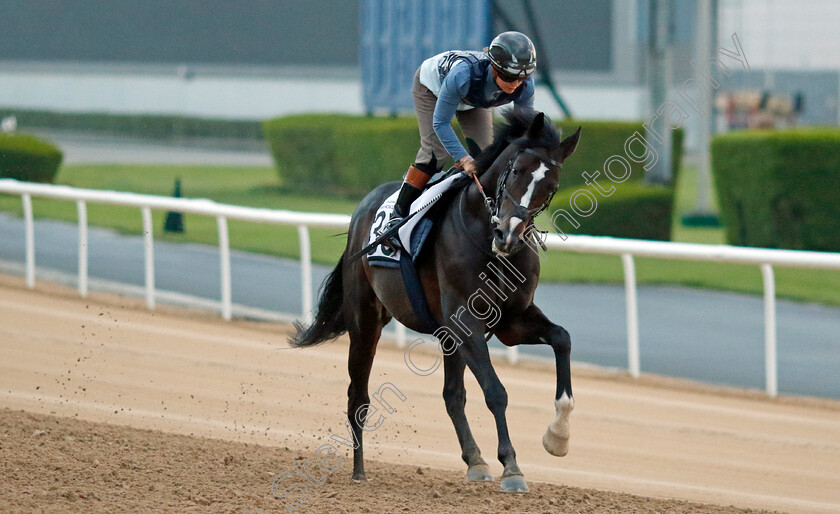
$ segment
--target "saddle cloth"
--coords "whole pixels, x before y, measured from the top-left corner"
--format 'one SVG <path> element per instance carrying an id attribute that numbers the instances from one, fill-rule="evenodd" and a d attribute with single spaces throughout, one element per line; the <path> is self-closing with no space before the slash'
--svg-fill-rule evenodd
<path id="1" fill-rule="evenodd" d="M 399 237 L 403 247 L 407 249 L 413 260 L 415 260 L 432 229 L 433 221 L 426 216 L 430 212 L 431 208 L 459 178 L 463 178 L 463 174 L 459 172 L 451 175 L 431 186 L 423 192 L 419 198 L 412 203 L 410 213 L 417 213 L 398 230 Z M 394 208 L 399 191 L 399 189 L 383 201 L 377 211 L 371 226 L 368 239 L 366 244 L 370 244 L 380 233 L 389 220 Z M 394 251 L 380 244 L 373 248 L 367 255 L 368 261 L 371 265 L 396 268 L 400 268 L 400 256 L 401 250 Z"/>

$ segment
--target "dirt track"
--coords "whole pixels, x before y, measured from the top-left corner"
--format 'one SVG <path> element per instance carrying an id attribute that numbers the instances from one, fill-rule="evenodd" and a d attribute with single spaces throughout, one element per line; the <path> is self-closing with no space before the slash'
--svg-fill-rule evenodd
<path id="1" fill-rule="evenodd" d="M 37 291 L 24 290 L 20 279 L 0 277 L 0 406 L 33 414 L 4 411 L 0 444 L 0 503 L 26 510 L 149 510 L 193 508 L 242 512 L 258 508 L 286 511 L 270 492 L 275 474 L 293 470 L 295 459 L 308 459 L 333 433 L 344 435 L 346 341 L 301 351 L 286 348 L 284 326 L 220 321 L 207 315 L 170 310 L 147 313 L 136 300 L 95 295 L 84 301 L 65 289 L 40 284 Z M 798 512 L 840 512 L 840 405 L 836 402 L 795 399 L 768 401 L 758 395 L 696 387 L 649 377 L 637 382 L 578 368 L 572 373 L 575 398 L 570 455 L 560 459 L 547 455 L 540 442 L 545 427 L 553 418 L 554 371 L 536 366 L 496 366 L 509 394 L 508 420 L 520 465 L 533 488 L 530 495 L 513 497 L 494 492 L 499 484 L 466 484 L 456 438 L 440 397 L 442 373 L 423 378 L 407 370 L 402 353 L 383 342 L 370 379 L 372 390 L 389 381 L 408 397 L 366 441 L 372 481 L 361 486 L 349 484 L 349 460 L 321 486 L 312 487 L 304 510 L 397 511 L 409 510 L 472 511 L 473 504 L 486 511 L 668 511 L 717 512 L 728 510 L 649 498 L 668 498 L 708 504 Z M 495 475 L 502 469 L 495 456 L 496 433 L 475 381 L 469 378 L 467 411 L 477 440 Z M 648 498 L 633 497 L 604 491 L 618 491 Z"/>

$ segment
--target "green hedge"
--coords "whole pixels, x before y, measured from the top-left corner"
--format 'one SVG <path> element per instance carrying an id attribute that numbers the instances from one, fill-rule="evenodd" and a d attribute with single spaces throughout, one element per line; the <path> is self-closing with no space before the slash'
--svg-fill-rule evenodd
<path id="1" fill-rule="evenodd" d="M 53 182 L 63 157 L 62 152 L 55 146 L 34 136 L 16 133 L 8 134 L 0 134 L 0 178 L 10 178 L 22 181 L 35 182 Z"/>
<path id="2" fill-rule="evenodd" d="M 333 115 L 297 115 L 264 121 L 264 132 L 284 186 L 301 191 L 324 191 L 341 194 L 363 194 L 382 182 L 399 179 L 413 160 L 420 145 L 415 117 L 386 118 Z M 601 170 L 606 159 L 614 155 L 624 155 L 624 144 L 637 131 L 643 133 L 642 122 L 571 122 L 558 123 L 566 135 L 572 134 L 579 125 L 583 126 L 581 142 L 574 156 L 570 158 L 563 170 L 560 187 L 564 188 L 585 183 L 581 172 Z M 681 159 L 683 134 L 680 128 L 674 132 L 672 160 L 675 174 Z M 630 181 L 642 180 L 644 173 L 642 165 L 633 163 Z"/>
<path id="3" fill-rule="evenodd" d="M 419 137 L 414 116 L 394 119 L 335 115 L 300 115 L 265 121 L 227 120 L 174 116 L 146 115 L 124 115 L 101 113 L 68 113 L 8 108 L 0 108 L 0 115 L 16 115 L 19 127 L 26 129 L 40 128 L 113 134 L 156 139 L 211 138 L 259 143 L 266 136 L 282 178 L 289 187 L 311 191 L 325 189 L 341 194 L 361 194 L 384 181 L 398 179 L 413 160 L 419 145 Z M 637 131 L 644 133 L 641 122 L 563 121 L 558 124 L 567 136 L 583 124 L 582 142 L 573 158 L 568 161 L 561 177 L 561 189 L 583 183 L 582 171 L 602 170 L 604 162 L 610 156 L 624 153 L 624 144 Z M 675 173 L 681 158 L 683 132 L 679 129 L 673 132 L 673 159 Z M 643 176 L 642 166 L 634 163 L 630 180 L 640 180 Z M 314 149 L 312 141 L 320 141 Z"/>
<path id="4" fill-rule="evenodd" d="M 612 186 L 616 189 L 611 195 L 604 197 L 591 187 L 586 188 L 574 187 L 558 191 L 547 214 L 542 216 L 540 229 L 559 230 L 568 235 L 576 235 L 580 234 L 669 241 L 671 234 L 671 219 L 674 197 L 674 188 L 669 186 L 651 186 L 631 181 L 615 184 L 606 180 L 597 182 L 608 192 Z M 577 212 L 572 204 L 573 195 L 584 188 L 596 198 L 597 205 L 593 206 L 586 196 L 580 195 L 576 198 Z M 579 227 L 574 226 L 567 216 L 573 218 Z M 581 215 L 594 208 L 594 212 L 587 216 Z M 561 208 L 566 214 L 558 213 Z M 549 219 L 555 225 L 547 224 Z"/>
<path id="5" fill-rule="evenodd" d="M 729 244 L 748 246 L 829 251 L 840 251 L 840 202 L 837 195 L 840 190 L 840 128 L 824 128 L 777 131 L 752 130 L 735 132 L 715 137 L 711 146 L 713 170 Z"/>
<path id="6" fill-rule="evenodd" d="M 261 121 L 208 119 L 178 116 L 146 115 L 124 115 L 101 113 L 68 113 L 7 108 L 0 108 L 2 116 L 15 115 L 19 126 L 24 129 L 32 129 L 37 128 L 113 134 L 154 139 L 204 138 L 237 139 L 257 142 L 263 139 Z"/>
<path id="7" fill-rule="evenodd" d="M 297 115 L 264 121 L 264 133 L 284 187 L 305 192 L 324 192 L 334 194 L 362 195 L 384 182 L 400 179 L 414 159 L 419 146 L 419 138 L 416 117 L 385 118 L 338 115 Z"/>
<path id="8" fill-rule="evenodd" d="M 625 143 L 637 132 L 644 136 L 644 129 L 641 122 L 595 121 L 564 121 L 557 124 L 565 135 L 570 135 L 582 125 L 581 140 L 575 152 L 564 165 L 560 180 L 560 188 L 562 189 L 585 183 L 581 173 L 600 171 L 603 178 L 603 167 L 606 160 L 614 155 L 619 155 L 626 158 Z M 683 130 L 680 128 L 672 131 L 672 168 L 675 180 L 682 156 Z M 643 164 L 631 162 L 631 175 L 628 181 L 641 181 L 644 177 Z M 633 151 L 640 151 L 634 144 Z"/>

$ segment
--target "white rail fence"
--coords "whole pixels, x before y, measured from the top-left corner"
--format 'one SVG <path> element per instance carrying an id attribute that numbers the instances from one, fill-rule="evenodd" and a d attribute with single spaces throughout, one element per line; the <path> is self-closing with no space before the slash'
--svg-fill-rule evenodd
<path id="1" fill-rule="evenodd" d="M 79 230 L 78 255 L 78 287 L 80 295 L 86 296 L 88 289 L 88 262 L 87 203 L 110 204 L 140 208 L 142 216 L 145 257 L 145 298 L 148 309 L 155 309 L 155 279 L 153 230 L 151 210 L 155 209 L 211 216 L 217 219 L 220 258 L 221 298 L 221 315 L 226 321 L 232 317 L 230 258 L 228 220 L 232 219 L 262 223 L 297 226 L 300 244 L 302 317 L 311 322 L 313 309 L 311 249 L 308 227 L 346 228 L 349 224 L 350 217 L 346 215 L 332 214 L 304 213 L 227 205 L 204 199 L 175 198 L 119 192 L 73 188 L 65 186 L 26 183 L 8 179 L 0 179 L 0 193 L 18 194 L 22 198 L 25 228 L 26 282 L 28 287 L 34 287 L 35 279 L 34 222 L 31 197 L 39 197 L 75 201 L 77 206 Z"/>
<path id="2" fill-rule="evenodd" d="M 78 286 L 80 295 L 86 296 L 88 288 L 87 223 L 87 202 L 138 207 L 142 213 L 145 255 L 145 295 L 148 308 L 155 309 L 154 252 L 151 209 L 176 211 L 216 217 L 219 239 L 221 290 L 221 316 L 228 321 L 232 313 L 229 239 L 227 220 L 232 219 L 262 223 L 297 226 L 300 241 L 302 317 L 311 322 L 313 307 L 311 249 L 308 227 L 347 228 L 350 219 L 348 215 L 306 213 L 244 207 L 216 203 L 209 200 L 175 198 L 27 183 L 0 178 L 0 193 L 17 194 L 22 198 L 25 227 L 26 265 L 27 286 L 33 289 L 35 282 L 34 221 L 31 197 L 40 197 L 76 201 L 79 227 Z M 564 241 L 559 235 L 549 234 L 545 242 L 548 248 L 568 251 L 619 255 L 622 261 L 625 281 L 628 369 L 633 378 L 640 375 L 639 336 L 636 282 L 634 256 L 674 259 L 752 264 L 760 266 L 764 287 L 765 365 L 765 391 L 771 398 L 778 395 L 777 381 L 776 320 L 774 266 L 796 267 L 840 270 L 840 253 L 831 253 L 650 241 L 584 236 L 569 236 Z M 406 337 L 405 327 L 397 324 L 398 345 L 404 346 Z M 518 358 L 517 348 L 510 348 L 507 358 L 514 363 Z"/>

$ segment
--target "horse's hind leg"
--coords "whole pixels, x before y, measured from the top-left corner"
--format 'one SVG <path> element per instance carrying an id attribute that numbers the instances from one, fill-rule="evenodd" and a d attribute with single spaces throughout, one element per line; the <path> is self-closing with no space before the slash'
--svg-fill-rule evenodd
<path id="1" fill-rule="evenodd" d="M 354 300 L 344 303 L 353 305 L 352 312 L 346 313 L 346 318 L 350 340 L 348 367 L 350 382 L 348 390 L 348 419 L 355 439 L 354 454 L 353 480 L 366 480 L 363 452 L 363 430 L 362 425 L 365 421 L 370 400 L 368 388 L 371 369 L 376 349 L 384 323 L 380 315 L 381 309 L 372 290 L 366 283 L 362 288 L 366 290 L 361 294 L 346 296 Z"/>
<path id="2" fill-rule="evenodd" d="M 490 473 L 488 465 L 481 456 L 480 451 L 473 437 L 465 414 L 466 392 L 464 385 L 464 374 L 466 363 L 458 352 L 444 356 L 444 381 L 443 396 L 447 411 L 453 423 L 462 451 L 462 458 L 468 466 L 468 480 L 473 481 L 492 481 L 493 477 Z"/>

